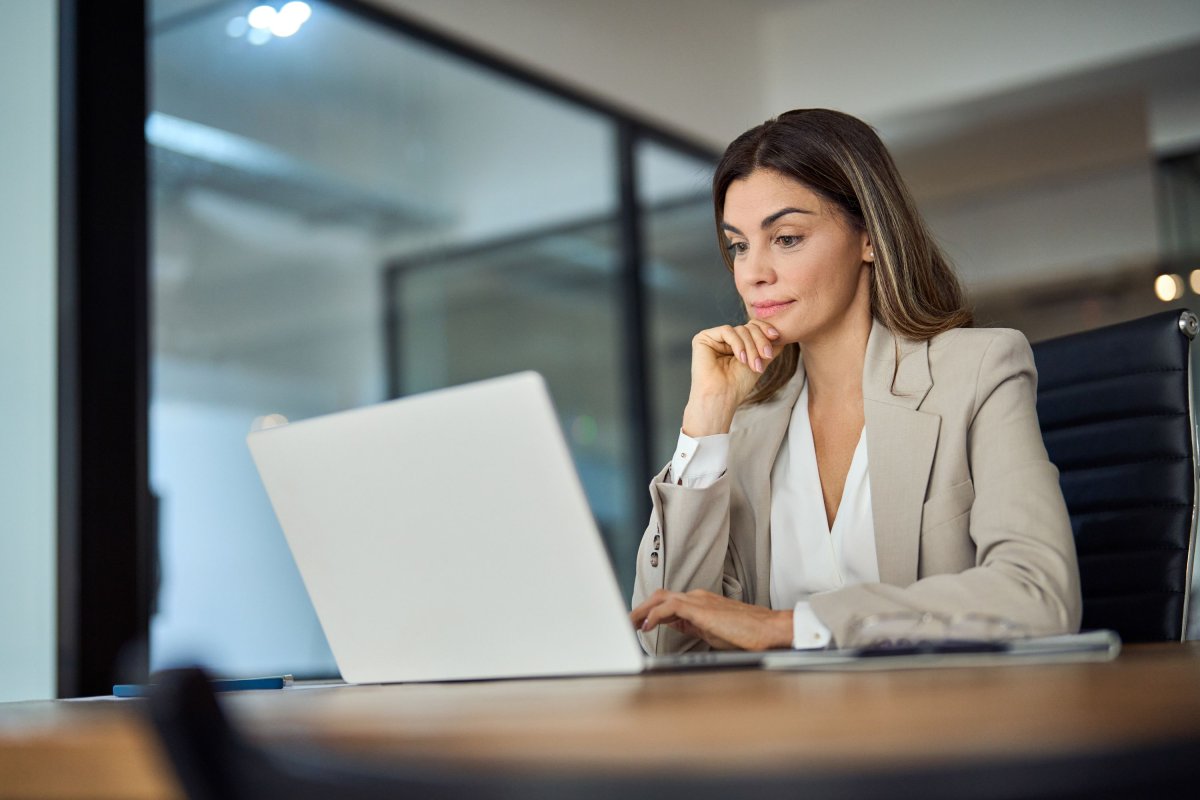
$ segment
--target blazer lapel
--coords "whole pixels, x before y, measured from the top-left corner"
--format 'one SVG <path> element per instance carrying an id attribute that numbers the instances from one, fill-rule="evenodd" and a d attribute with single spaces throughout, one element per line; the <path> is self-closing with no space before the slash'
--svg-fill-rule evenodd
<path id="1" fill-rule="evenodd" d="M 739 464 L 737 479 L 748 502 L 743 508 L 743 513 L 751 515 L 751 519 L 731 519 L 730 529 L 739 552 L 745 554 L 753 553 L 755 585 L 747 588 L 744 600 L 766 606 L 770 605 L 770 570 L 771 472 L 790 421 L 792 412 L 806 379 L 803 364 L 799 363 L 795 376 L 772 399 L 742 412 L 742 424 L 731 433 L 730 450 L 748 454 Z"/>
<path id="2" fill-rule="evenodd" d="M 868 463 L 879 572 L 881 583 L 905 586 L 917 580 L 922 510 L 940 427 L 940 416 L 918 411 L 932 384 L 928 360 L 928 343 L 897 338 L 876 319 L 869 337 L 863 376 L 864 412 L 868 451 Z"/>

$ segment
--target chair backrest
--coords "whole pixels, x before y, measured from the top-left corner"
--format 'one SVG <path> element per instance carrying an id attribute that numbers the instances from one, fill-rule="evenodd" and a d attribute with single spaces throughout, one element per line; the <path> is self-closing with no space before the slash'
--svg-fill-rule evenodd
<path id="1" fill-rule="evenodd" d="M 1128 642 L 1181 640 L 1186 634 L 1191 575 L 1196 533 L 1196 440 L 1190 389 L 1190 344 L 1200 327 L 1200 320 L 1189 311 L 1168 311 L 1136 320 L 1033 344 L 1038 373 L 1038 416 L 1050 459 L 1060 470 L 1060 481 L 1071 519 L 1080 567 L 1083 598 L 1083 628 L 1113 628 Z"/>

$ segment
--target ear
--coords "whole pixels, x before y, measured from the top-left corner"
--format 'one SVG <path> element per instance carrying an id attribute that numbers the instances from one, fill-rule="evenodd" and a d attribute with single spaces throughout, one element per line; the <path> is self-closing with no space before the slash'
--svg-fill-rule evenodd
<path id="1" fill-rule="evenodd" d="M 861 252 L 860 257 L 862 261 L 873 264 L 876 258 L 873 245 L 869 235 L 865 230 L 860 234 Z"/>

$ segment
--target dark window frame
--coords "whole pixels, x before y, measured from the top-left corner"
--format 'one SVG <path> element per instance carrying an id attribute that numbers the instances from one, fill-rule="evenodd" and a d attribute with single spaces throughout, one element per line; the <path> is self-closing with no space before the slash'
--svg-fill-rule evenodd
<path id="1" fill-rule="evenodd" d="M 148 489 L 147 182 L 144 125 L 146 111 L 145 10 L 142 3 L 96 3 L 89 0 L 59 0 L 58 447 L 57 693 L 61 697 L 108 694 L 120 674 L 140 680 L 146 672 L 144 645 L 148 632 L 154 563 L 153 506 Z"/>

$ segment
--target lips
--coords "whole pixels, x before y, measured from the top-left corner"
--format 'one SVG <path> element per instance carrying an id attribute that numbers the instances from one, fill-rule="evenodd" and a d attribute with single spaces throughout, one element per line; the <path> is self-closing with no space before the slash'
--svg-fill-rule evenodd
<path id="1" fill-rule="evenodd" d="M 762 301 L 750 304 L 756 317 L 761 318 L 766 318 L 774 315 L 793 305 L 794 301 Z"/>

